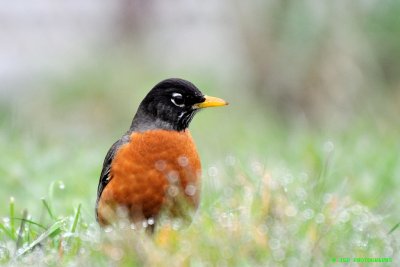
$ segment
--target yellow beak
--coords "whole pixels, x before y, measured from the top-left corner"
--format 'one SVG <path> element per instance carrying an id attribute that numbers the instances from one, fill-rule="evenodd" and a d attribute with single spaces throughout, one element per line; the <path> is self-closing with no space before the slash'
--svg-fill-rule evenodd
<path id="1" fill-rule="evenodd" d="M 201 103 L 196 104 L 192 107 L 196 108 L 200 108 L 215 107 L 228 105 L 229 103 L 222 99 L 215 97 L 205 95 L 205 101 Z"/>

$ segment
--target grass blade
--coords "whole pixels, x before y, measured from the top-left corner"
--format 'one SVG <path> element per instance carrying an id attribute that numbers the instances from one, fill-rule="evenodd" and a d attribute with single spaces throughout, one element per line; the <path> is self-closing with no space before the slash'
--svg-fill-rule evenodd
<path id="1" fill-rule="evenodd" d="M 51 235 L 55 232 L 59 230 L 63 224 L 65 220 L 66 219 L 61 219 L 63 220 L 56 221 L 49 229 L 44 232 L 35 240 L 28 246 L 19 253 L 18 253 L 17 257 L 19 257 L 23 255 L 34 248 L 36 246 Z"/>
<path id="2" fill-rule="evenodd" d="M 79 204 L 78 208 L 75 214 L 73 223 L 71 227 L 70 232 L 73 233 L 76 231 L 77 224 L 80 216 L 81 206 L 81 204 Z"/>
<path id="3" fill-rule="evenodd" d="M 13 197 L 10 197 L 9 209 L 10 227 L 10 231 L 14 237 L 13 239 L 15 239 L 15 232 L 16 234 L 15 227 L 15 220 L 14 222 L 15 214 L 15 201 Z"/>
<path id="4" fill-rule="evenodd" d="M 22 221 L 23 219 L 26 223 L 30 223 L 29 224 L 37 226 L 45 230 L 47 229 L 46 227 L 41 224 L 38 223 L 28 219 L 20 218 L 13 218 L 16 220 Z"/>
<path id="5" fill-rule="evenodd" d="M 26 220 L 27 216 L 27 211 L 28 210 L 24 209 L 22 218 L 18 233 L 18 237 L 16 243 L 16 248 L 17 250 L 22 246 L 23 240 L 22 242 L 23 236 L 23 234 Z M 13 219 L 14 221 L 14 218 Z"/>
<path id="6" fill-rule="evenodd" d="M 7 228 L 5 225 L 0 222 L 0 230 L 2 230 L 11 240 L 15 240 L 15 237 L 13 233 L 8 229 Z"/>
<path id="7" fill-rule="evenodd" d="M 51 218 L 52 219 L 54 220 L 55 218 L 48 202 L 43 198 L 42 199 L 41 198 L 42 202 L 48 213 Z"/>
<path id="8" fill-rule="evenodd" d="M 397 223 L 388 233 L 388 235 L 392 233 L 398 228 L 400 227 L 400 223 Z"/>

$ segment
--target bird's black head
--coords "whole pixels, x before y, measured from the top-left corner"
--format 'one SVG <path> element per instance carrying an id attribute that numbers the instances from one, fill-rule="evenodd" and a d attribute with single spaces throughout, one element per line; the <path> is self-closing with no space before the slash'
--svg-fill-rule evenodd
<path id="1" fill-rule="evenodd" d="M 175 78 L 170 78 L 162 81 L 152 88 L 141 103 L 131 125 L 131 130 L 136 131 L 143 131 L 157 129 L 174 130 L 181 131 L 186 129 L 197 111 L 202 108 L 216 106 L 221 106 L 229 104 L 221 99 L 204 95 L 201 92 L 196 86 L 186 80 Z"/>

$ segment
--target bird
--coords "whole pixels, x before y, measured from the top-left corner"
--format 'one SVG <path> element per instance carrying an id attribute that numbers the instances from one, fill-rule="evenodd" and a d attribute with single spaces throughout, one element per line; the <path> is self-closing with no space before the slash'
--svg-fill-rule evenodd
<path id="1" fill-rule="evenodd" d="M 127 132 L 112 145 L 105 157 L 98 185 L 95 212 L 97 221 L 101 227 L 112 225 L 122 218 L 128 220 L 133 226 L 137 225 L 147 227 L 153 232 L 158 219 L 163 215 L 173 218 L 191 219 L 190 213 L 198 208 L 201 188 L 201 163 L 195 143 L 188 128 L 195 114 L 203 108 L 225 106 L 228 102 L 220 98 L 205 95 L 192 83 L 186 80 L 178 78 L 169 78 L 160 82 L 153 87 L 139 104 L 137 111 Z"/>

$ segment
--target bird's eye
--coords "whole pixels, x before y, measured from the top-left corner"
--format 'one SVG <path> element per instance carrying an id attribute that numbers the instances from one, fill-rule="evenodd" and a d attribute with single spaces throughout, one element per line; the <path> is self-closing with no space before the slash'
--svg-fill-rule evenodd
<path id="1" fill-rule="evenodd" d="M 174 104 L 179 107 L 184 107 L 185 105 L 183 96 L 179 93 L 173 93 L 172 96 L 171 100 L 173 104 Z"/>

